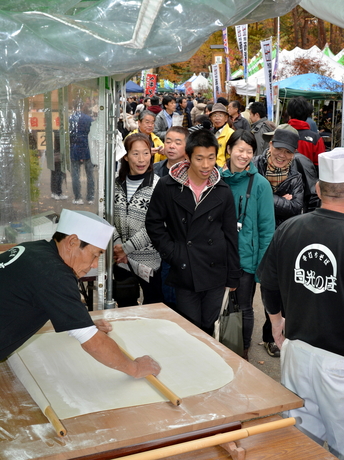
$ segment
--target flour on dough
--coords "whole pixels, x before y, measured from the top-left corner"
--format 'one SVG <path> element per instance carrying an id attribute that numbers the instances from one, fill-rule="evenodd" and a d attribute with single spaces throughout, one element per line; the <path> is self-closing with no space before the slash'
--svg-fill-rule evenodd
<path id="1" fill-rule="evenodd" d="M 66 333 L 51 332 L 34 336 L 17 351 L 60 419 L 64 419 L 93 412 L 165 401 L 164 397 L 144 379 L 137 380 L 118 371 L 106 367 L 95 360 L 83 350 L 78 342 Z M 113 330 L 109 335 L 133 356 L 138 357 L 146 354 L 158 361 L 162 369 L 158 377 L 162 382 L 181 398 L 203 393 L 223 387 L 233 379 L 233 370 L 214 350 L 188 333 L 174 322 L 158 319 L 138 319 L 136 320 L 122 320 L 112 322 Z"/>

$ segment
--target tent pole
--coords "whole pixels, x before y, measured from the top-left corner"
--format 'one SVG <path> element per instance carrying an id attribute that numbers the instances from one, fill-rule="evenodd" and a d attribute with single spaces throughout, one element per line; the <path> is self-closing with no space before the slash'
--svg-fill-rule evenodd
<path id="1" fill-rule="evenodd" d="M 107 142 L 106 145 L 106 170 L 105 175 L 106 179 L 105 184 L 105 212 L 106 220 L 113 225 L 114 219 L 114 211 L 113 207 L 114 201 L 114 181 L 115 175 L 116 153 L 115 145 L 117 126 L 117 113 L 119 110 L 119 100 L 118 83 L 112 79 L 110 79 L 112 90 L 112 100 L 108 99 L 109 101 Z M 114 308 L 115 306 L 115 302 L 113 298 L 113 240 L 111 240 L 109 244 L 106 256 L 107 279 L 106 280 L 106 294 L 105 309 Z"/>

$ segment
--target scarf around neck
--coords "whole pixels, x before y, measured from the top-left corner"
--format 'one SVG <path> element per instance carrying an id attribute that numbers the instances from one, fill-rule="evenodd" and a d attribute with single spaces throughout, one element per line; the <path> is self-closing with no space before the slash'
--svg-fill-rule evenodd
<path id="1" fill-rule="evenodd" d="M 269 182 L 274 192 L 276 191 L 278 187 L 288 176 L 293 158 L 292 158 L 284 168 L 280 168 L 273 165 L 271 157 L 271 153 L 272 152 L 268 151 L 267 156 L 267 163 L 266 178 Z"/>

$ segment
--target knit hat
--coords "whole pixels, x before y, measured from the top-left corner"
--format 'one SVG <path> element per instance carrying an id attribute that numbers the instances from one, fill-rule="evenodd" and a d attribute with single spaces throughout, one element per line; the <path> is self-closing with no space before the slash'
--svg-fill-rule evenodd
<path id="1" fill-rule="evenodd" d="M 114 232 L 114 227 L 111 225 L 104 219 L 93 213 L 85 211 L 73 211 L 66 209 L 62 209 L 56 232 L 57 231 L 67 235 L 76 234 L 80 240 L 84 242 L 105 250 Z"/>
<path id="2" fill-rule="evenodd" d="M 327 152 L 322 153 L 318 155 L 319 169 L 319 180 L 330 183 L 344 183 L 344 148 L 335 148 L 334 150 Z"/>
<path id="3" fill-rule="evenodd" d="M 229 116 L 228 112 L 226 108 L 223 104 L 219 103 L 215 103 L 213 106 L 212 110 L 209 114 L 209 117 L 216 112 L 222 112 L 228 115 Z"/>

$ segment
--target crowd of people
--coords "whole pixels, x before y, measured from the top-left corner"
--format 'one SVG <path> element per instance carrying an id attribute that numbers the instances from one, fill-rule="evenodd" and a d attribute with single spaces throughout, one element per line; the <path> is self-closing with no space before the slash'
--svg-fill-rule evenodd
<path id="1" fill-rule="evenodd" d="M 282 383 L 305 400 L 304 408 L 293 410 L 291 415 L 301 417 L 297 422 L 298 427 L 320 443 L 327 439 L 330 450 L 339 458 L 344 459 L 344 443 L 342 435 L 344 401 L 342 379 L 344 370 L 343 315 L 341 309 L 344 285 L 341 276 L 341 252 L 344 233 L 344 148 L 327 151 L 321 135 L 312 128 L 307 120 L 311 111 L 310 103 L 302 97 L 292 98 L 287 105 L 288 122 L 277 126 L 267 119 L 265 105 L 255 101 L 245 110 L 238 101 L 229 101 L 222 97 L 210 104 L 200 94 L 197 98 L 169 95 L 136 101 L 131 97 L 122 115 L 124 120 L 130 115 L 136 124 L 130 130 L 127 122 L 124 142 L 125 154 L 119 162 L 115 183 L 114 222 L 109 223 L 90 213 L 63 210 L 57 230 L 51 241 L 26 243 L 0 256 L 1 271 L 0 288 L 5 295 L 0 312 L 0 359 L 4 359 L 50 318 L 57 331 L 68 330 L 94 358 L 107 365 L 137 377 L 160 373 L 159 364 L 145 356 L 130 363 L 106 333 L 111 326 L 105 322 L 94 324 L 82 306 L 75 279 L 95 268 L 111 237 L 114 242 L 114 293 L 119 307 L 137 304 L 141 287 L 142 304 L 162 302 L 212 336 L 226 287 L 235 292 L 243 314 L 243 358 L 248 360 L 254 321 L 253 299 L 258 281 L 266 316 L 262 334 L 267 354 L 281 359 Z M 49 279 L 49 265 L 65 281 L 53 285 Z M 15 282 L 19 271 L 25 272 L 19 291 Z M 14 296 L 19 299 L 17 311 L 10 309 Z M 78 112 L 70 121 L 74 125 L 83 118 Z M 128 279 L 135 284 L 125 285 L 120 294 L 120 283 Z M 38 270 L 45 278 L 36 284 Z M 28 314 L 17 324 L 23 309 Z M 48 294 L 50 309 L 44 308 Z M 93 200 L 91 183 L 88 199 Z M 77 200 L 78 185 L 76 180 L 74 186 Z M 75 178 L 80 165 L 74 165 Z"/>
<path id="2" fill-rule="evenodd" d="M 221 98 L 211 105 L 200 96 L 195 102 L 186 97 L 164 96 L 152 131 L 163 143 L 157 159 L 153 150 L 149 164 L 159 181 L 146 182 L 152 170 L 122 180 L 122 187 L 129 187 L 132 180 L 145 180 L 150 198 L 139 204 L 140 210 L 144 208 L 136 234 L 145 233 L 147 250 L 153 246 L 162 260 L 151 276 L 152 283 L 161 282 L 160 300 L 212 336 L 220 310 L 225 288 L 237 291 L 237 299 L 243 314 L 243 358 L 248 360 L 254 321 L 253 298 L 259 281 L 266 318 L 261 335 L 268 355 L 281 359 L 283 384 L 306 400 L 303 409 L 292 411 L 291 416 L 301 416 L 297 423 L 300 429 L 320 443 L 327 439 L 331 452 L 343 459 L 344 445 L 341 435 L 343 399 L 341 380 L 344 369 L 344 343 L 340 332 L 343 315 L 338 304 L 343 301 L 343 286 L 338 277 L 341 261 L 341 236 L 344 231 L 344 148 L 327 152 L 321 133 L 308 122 L 313 107 L 301 96 L 290 100 L 287 107 L 288 121 L 277 126 L 268 119 L 264 103 L 254 102 L 245 110 L 238 101 L 231 101 Z M 134 233 L 127 241 L 128 249 L 122 256 L 128 258 L 142 251 Z M 146 280 L 129 263 L 127 269 L 134 273 L 143 290 L 143 303 L 147 302 L 144 290 Z M 134 197 L 143 192 L 140 184 L 133 196 L 127 200 L 127 216 L 131 207 L 139 205 Z M 333 240 L 329 232 L 332 227 L 336 236 Z M 141 263 L 149 267 L 148 260 Z"/>
<path id="3" fill-rule="evenodd" d="M 146 250 L 153 244 L 161 258 L 159 269 L 155 269 L 151 282 L 160 279 L 162 288 L 157 299 L 172 307 L 211 334 L 214 321 L 211 315 L 211 323 L 202 319 L 204 302 L 213 304 L 218 315 L 221 296 L 209 302 L 208 283 L 202 279 L 202 265 L 192 260 L 193 254 L 201 250 L 208 261 L 207 280 L 221 267 L 224 274 L 234 259 L 237 265 L 232 269 L 240 271 L 240 282 L 227 287 L 235 288 L 243 314 L 244 356 L 247 360 L 254 322 L 253 301 L 257 280 L 256 270 L 277 227 L 290 217 L 309 212 L 321 205 L 315 188 L 318 177 L 318 155 L 326 149 L 318 132 L 311 133 L 307 119 L 310 112 L 310 103 L 302 97 L 294 98 L 288 103 L 289 122 L 278 126 L 268 120 L 265 105 L 261 102 L 252 102 L 245 111 L 239 101 L 219 97 L 215 103 L 209 103 L 199 93 L 198 97 L 169 95 L 147 98 L 133 107 L 133 98 L 128 99 L 126 106 L 136 110 L 138 128 L 126 134 L 125 146 L 129 145 L 127 140 L 139 133 L 147 135 L 151 150 L 151 163 L 143 174 L 130 175 L 117 180 L 119 189 L 116 194 L 115 213 L 124 216 L 114 223 L 119 234 L 126 233 L 125 251 L 129 258 L 143 250 L 135 236 L 145 232 Z M 197 227 L 203 238 L 202 243 L 191 238 L 193 220 L 197 221 L 198 210 L 214 199 L 214 188 L 219 189 L 219 183 L 228 185 L 234 204 L 231 220 L 237 227 L 234 236 L 228 237 L 222 223 L 223 234 L 210 229 L 207 241 L 200 219 Z M 123 305 L 133 304 L 131 284 L 134 277 L 136 297 L 141 285 L 143 293 L 143 302 L 148 303 L 144 290 L 146 281 L 130 263 L 126 265 L 128 284 L 128 300 Z M 266 311 L 266 320 L 261 335 L 267 352 L 272 357 L 280 357 L 280 351 L 273 337 L 269 316 Z M 180 199 L 184 214 L 179 211 L 172 215 L 177 198 L 166 201 L 173 187 L 163 186 L 165 183 L 181 187 Z M 188 144 L 196 140 L 205 143 L 196 147 L 200 152 L 197 176 L 192 180 L 194 158 Z M 117 210 L 119 197 L 132 185 L 128 181 L 134 181 L 138 188 L 126 199 L 126 211 L 121 213 Z M 228 253 L 226 262 L 215 261 L 213 254 L 217 252 L 218 239 L 235 244 L 230 249 L 222 248 L 222 254 Z M 114 283 L 114 288 L 126 278 L 115 263 L 114 271 L 119 277 Z M 153 172 L 161 179 L 158 183 L 145 180 Z M 142 215 L 138 216 L 138 210 L 133 211 L 140 221 L 129 219 L 132 210 L 138 207 Z M 216 150 L 210 161 L 204 153 L 206 149 Z M 141 259 L 141 270 L 151 267 L 148 261 Z M 148 196 L 141 200 L 142 188 L 146 184 Z M 221 278 L 217 274 L 212 289 L 217 288 Z M 188 189 L 192 198 L 189 210 L 187 205 Z M 121 170 L 130 154 L 126 146 L 127 154 L 122 161 Z M 193 302 L 197 304 L 198 313 L 191 311 Z M 182 229 L 175 223 L 183 219 Z M 189 241 L 177 242 L 180 237 Z"/>

